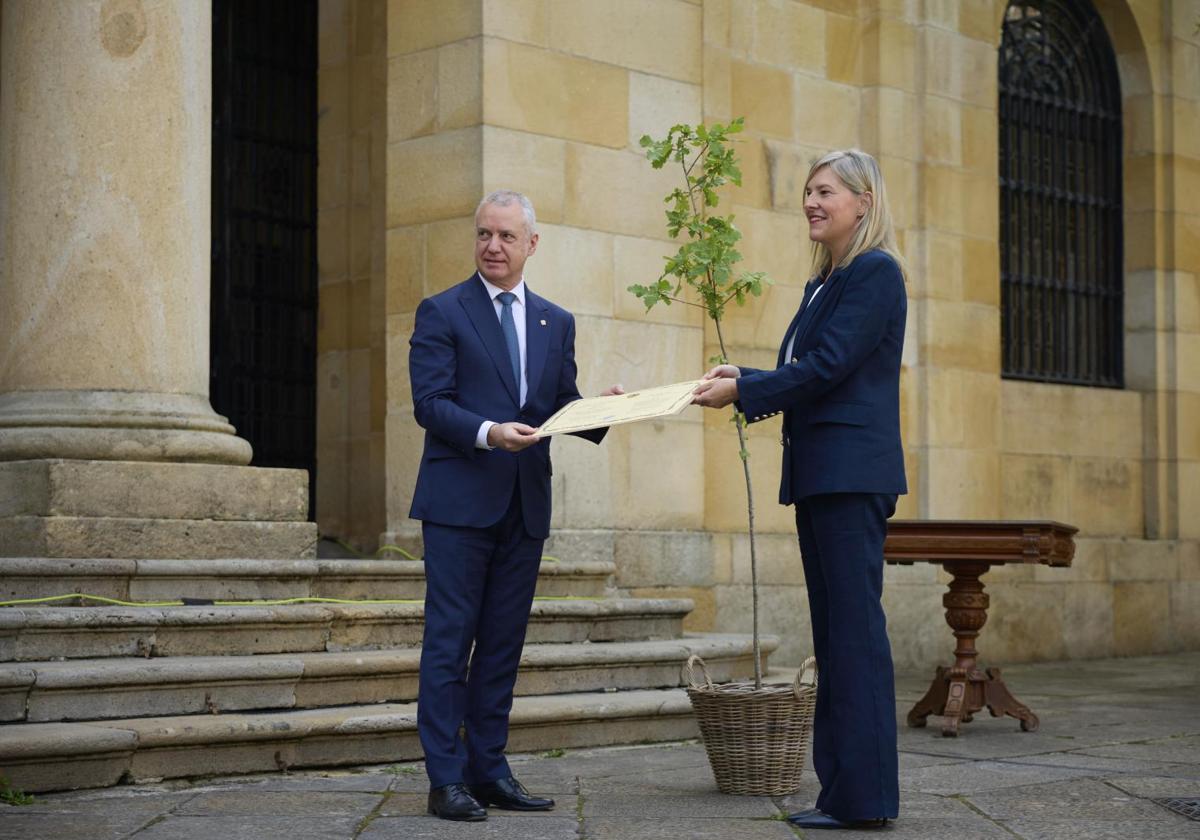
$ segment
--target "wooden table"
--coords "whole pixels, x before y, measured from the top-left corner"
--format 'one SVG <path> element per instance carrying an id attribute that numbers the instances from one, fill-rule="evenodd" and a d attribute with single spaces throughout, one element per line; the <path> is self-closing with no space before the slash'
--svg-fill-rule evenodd
<path id="1" fill-rule="evenodd" d="M 994 718 L 1007 714 L 1019 720 L 1022 731 L 1037 730 L 1038 717 L 1010 693 L 997 668 L 978 669 L 975 641 L 986 621 L 989 598 L 980 579 L 992 566 L 1013 563 L 1039 563 L 1051 566 L 1069 566 L 1074 556 L 1076 528 L 1052 521 L 941 521 L 891 520 L 884 548 L 886 562 L 903 565 L 919 562 L 938 563 L 953 577 L 943 598 L 946 619 L 956 638 L 954 666 L 939 666 L 929 690 L 907 715 L 907 723 L 914 727 L 924 727 L 930 714 L 944 716 L 943 736 L 957 736 L 960 722 L 971 722 L 974 713 L 986 706 Z"/>

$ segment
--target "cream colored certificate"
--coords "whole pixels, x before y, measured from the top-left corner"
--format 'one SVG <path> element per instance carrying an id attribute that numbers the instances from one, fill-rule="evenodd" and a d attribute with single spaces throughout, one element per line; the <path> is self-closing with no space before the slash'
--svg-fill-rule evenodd
<path id="1" fill-rule="evenodd" d="M 702 380 L 697 380 L 639 390 L 622 395 L 585 398 L 569 403 L 545 422 L 537 432 L 539 437 L 580 431 L 674 415 L 680 412 L 692 403 L 693 392 Z"/>

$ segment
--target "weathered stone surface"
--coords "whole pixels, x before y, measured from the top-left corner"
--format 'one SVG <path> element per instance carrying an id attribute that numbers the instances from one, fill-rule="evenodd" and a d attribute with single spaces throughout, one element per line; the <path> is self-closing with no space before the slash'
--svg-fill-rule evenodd
<path id="1" fill-rule="evenodd" d="M 416 735 L 416 705 L 382 704 L 272 713 L 143 718 L 110 721 L 103 725 L 51 724 L 12 725 L 0 729 L 0 768 L 14 786 L 34 791 L 57 790 L 112 784 L 123 771 L 136 781 L 210 774 L 272 771 L 290 767 L 331 766 L 414 759 L 422 755 Z M 514 751 L 624 743 L 630 740 L 674 740 L 696 736 L 688 698 L 681 689 L 662 691 L 636 691 L 613 694 L 576 694 L 516 699 L 512 713 L 510 747 Z M 63 772 L 68 755 L 72 770 Z"/>
<path id="2" fill-rule="evenodd" d="M 143 519 L 202 519 L 260 521 L 306 521 L 308 508 L 308 480 L 305 471 L 207 464 L 101 461 L 40 460 L 0 463 L 0 516 L 129 517 Z"/>
<path id="3" fill-rule="evenodd" d="M 16 789 L 31 791 L 64 790 L 86 787 L 101 787 L 115 784 L 129 767 L 130 757 L 137 744 L 137 738 L 130 732 L 80 724 L 31 724 L 0 727 L 0 772 Z"/>
<path id="4" fill-rule="evenodd" d="M 175 656 L 249 654 L 419 646 L 424 612 L 420 603 L 390 604 L 254 606 L 195 606 L 148 608 L 16 608 L 0 611 L 0 662 L 123 656 Z M 531 613 L 527 643 L 673 639 L 680 635 L 682 618 L 693 606 L 686 599 L 615 599 L 588 601 L 557 600 L 535 601 Z"/>
<path id="5" fill-rule="evenodd" d="M 20 720 L 25 717 L 27 698 L 35 676 L 34 672 L 30 667 L 10 665 L 0 665 L 0 722 Z"/>
<path id="6" fill-rule="evenodd" d="M 613 0 L 602 6 L 585 0 L 559 0 L 549 4 L 549 41 L 556 49 L 659 75 L 691 82 L 700 82 L 702 17 L 701 9 L 696 4 L 685 2 L 647 4 L 634 0 Z"/>
<path id="7" fill-rule="evenodd" d="M 391 702 L 410 702 L 416 699 L 420 651 L 413 649 L 240 656 L 191 656 L 145 659 L 106 659 L 0 665 L 0 720 L 33 722 L 116 719 L 128 717 L 225 713 L 268 708 L 285 709 Z M 750 638 L 735 636 L 708 636 L 656 642 L 612 642 L 594 645 L 528 645 L 523 654 L 516 694 L 526 696 L 619 689 L 674 688 L 686 684 L 683 664 L 691 654 L 702 656 L 715 682 L 749 678 L 753 673 Z M 778 646 L 778 639 L 763 639 L 764 658 Z"/>
<path id="8" fill-rule="evenodd" d="M 4 76 L 21 81 L 0 104 L 0 193 L 23 196 L 19 213 L 4 211 L 0 239 L 5 256 L 0 281 L 0 460 L 56 457 L 249 463 L 251 448 L 209 404 L 210 195 L 212 6 L 172 6 L 150 14 L 137 4 L 90 8 L 28 4 L 4 9 Z"/>
<path id="9" fill-rule="evenodd" d="M 616 148 L 624 147 L 628 143 L 629 95 L 628 73 L 622 68 L 557 52 L 497 39 L 485 39 L 483 59 L 490 71 L 484 75 L 484 117 L 489 124 L 540 135 L 546 135 Z"/>
<path id="10" fill-rule="evenodd" d="M 194 840 L 201 837 L 254 837 L 258 840 L 295 840 L 300 837 L 316 840 L 339 840 L 353 835 L 358 824 L 365 815 L 339 816 L 304 815 L 300 816 L 260 816 L 247 814 L 235 816 L 203 816 L 171 815 L 139 832 L 139 836 L 149 840 Z"/>
<path id="11" fill-rule="evenodd" d="M 301 661 L 267 657 L 232 656 L 213 658 L 44 662 L 32 665 L 37 681 L 27 700 L 27 721 L 96 720 L 141 715 L 211 714 L 232 710 L 294 706 L 294 686 L 304 671 Z M 13 666 L 0 666 L 0 673 Z"/>
<path id="12" fill-rule="evenodd" d="M 187 816 L 238 815 L 286 816 L 292 815 L 309 817 L 367 814 L 379 803 L 379 796 L 364 792 L 313 791 L 220 790 L 200 793 L 175 809 L 174 814 Z"/>
<path id="13" fill-rule="evenodd" d="M 373 820 L 358 836 L 364 840 L 474 840 L 479 836 L 476 824 L 439 822 L 433 827 L 430 818 L 423 813 L 418 816 L 383 817 Z M 501 812 L 486 823 L 487 837 L 497 840 L 573 840 L 578 837 L 578 822 L 571 816 L 565 816 L 560 812 L 542 815 L 508 814 Z"/>
<path id="14" fill-rule="evenodd" d="M 135 602 L 177 600 L 182 597 L 216 600 L 258 600 L 302 598 L 421 600 L 424 595 L 424 568 L 421 562 L 388 559 L 248 560 L 213 559 L 209 560 L 9 558 L 0 557 L 0 600 L 43 598 L 75 592 Z M 536 595 L 543 597 L 600 597 L 607 594 L 614 567 L 610 561 L 555 561 L 542 562 Z"/>
<path id="15" fill-rule="evenodd" d="M 197 519 L 103 518 L 15 516 L 0 519 L 0 555 L 12 557 L 224 558 L 235 557 L 292 559 L 314 557 L 318 535 L 316 524 L 302 521 L 287 522 L 223 521 Z"/>

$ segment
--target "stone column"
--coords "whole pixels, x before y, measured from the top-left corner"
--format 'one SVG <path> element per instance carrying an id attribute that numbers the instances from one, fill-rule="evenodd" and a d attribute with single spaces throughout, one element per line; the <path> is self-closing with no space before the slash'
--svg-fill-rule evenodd
<path id="1" fill-rule="evenodd" d="M 252 449 L 209 404 L 211 88 L 211 6 L 208 0 L 3 0 L 0 30 L 0 375 L 0 461 L 50 458 L 247 464 Z"/>

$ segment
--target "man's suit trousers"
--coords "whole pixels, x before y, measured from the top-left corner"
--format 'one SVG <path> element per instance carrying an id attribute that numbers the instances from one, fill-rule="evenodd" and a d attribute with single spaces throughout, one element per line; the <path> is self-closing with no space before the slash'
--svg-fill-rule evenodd
<path id="1" fill-rule="evenodd" d="M 425 626 L 420 667 L 418 726 L 431 788 L 456 783 L 479 784 L 511 776 L 504 754 L 515 681 L 536 584 L 544 540 L 527 536 L 518 489 L 514 488 L 512 500 L 500 521 L 487 528 L 455 527 L 423 522 L 426 579 Z"/>

